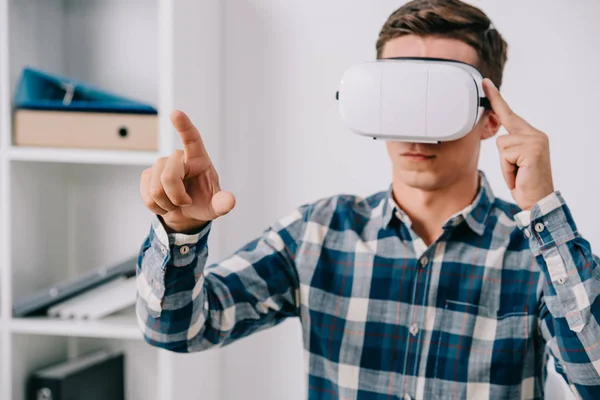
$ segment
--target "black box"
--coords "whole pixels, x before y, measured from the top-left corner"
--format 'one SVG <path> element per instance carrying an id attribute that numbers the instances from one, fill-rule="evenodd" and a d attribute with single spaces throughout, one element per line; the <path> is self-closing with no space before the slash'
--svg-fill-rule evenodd
<path id="1" fill-rule="evenodd" d="M 125 400 L 124 375 L 124 354 L 105 351 L 99 351 L 41 369 L 33 373 L 27 384 L 27 400 Z"/>

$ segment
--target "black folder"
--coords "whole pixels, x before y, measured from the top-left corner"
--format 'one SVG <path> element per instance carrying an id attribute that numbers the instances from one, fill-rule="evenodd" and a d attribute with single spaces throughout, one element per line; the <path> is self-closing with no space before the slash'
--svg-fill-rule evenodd
<path id="1" fill-rule="evenodd" d="M 125 400 L 124 373 L 124 354 L 116 352 L 100 351 L 44 368 L 35 372 L 27 382 L 27 400 Z"/>
<path id="2" fill-rule="evenodd" d="M 48 308 L 63 301 L 117 278 L 124 276 L 129 277 L 135 275 L 137 266 L 137 255 L 119 263 L 111 266 L 98 268 L 52 286 L 45 288 L 34 293 L 18 299 L 13 303 L 13 317 L 20 317 L 45 314 Z"/>

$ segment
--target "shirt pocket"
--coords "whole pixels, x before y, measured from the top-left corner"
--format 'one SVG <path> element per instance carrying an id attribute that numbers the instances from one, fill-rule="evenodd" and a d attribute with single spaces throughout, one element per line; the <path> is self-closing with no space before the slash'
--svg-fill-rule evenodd
<path id="1" fill-rule="evenodd" d="M 529 314 L 526 306 L 516 306 L 509 310 L 498 310 L 473 304 L 447 300 L 443 310 L 439 333 L 439 340 L 435 360 L 435 374 L 438 384 L 435 391 L 440 398 L 478 398 L 480 393 L 472 393 L 482 388 L 488 388 L 490 384 L 506 387 L 511 386 L 516 390 L 522 383 L 524 365 L 527 358 L 528 346 L 533 318 Z"/>

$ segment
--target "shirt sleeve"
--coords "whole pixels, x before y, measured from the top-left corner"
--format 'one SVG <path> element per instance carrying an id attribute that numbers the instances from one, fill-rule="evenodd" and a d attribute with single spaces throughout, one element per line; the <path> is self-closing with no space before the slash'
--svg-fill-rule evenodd
<path id="1" fill-rule="evenodd" d="M 540 306 L 540 329 L 550 352 L 557 360 L 563 375 L 574 392 L 583 398 L 600 398 L 600 299 L 600 278 L 599 259 L 592 252 L 591 246 L 579 233 L 570 211 L 559 191 L 549 195 L 536 204 L 530 211 L 524 211 L 516 215 L 517 223 L 529 240 L 530 247 L 545 278 L 542 302 Z"/>
<path id="2" fill-rule="evenodd" d="M 299 286 L 294 257 L 306 223 L 306 207 L 302 207 L 264 231 L 260 237 L 252 241 L 221 262 L 206 267 L 208 252 L 207 240 L 211 227 L 210 223 L 196 235 L 168 234 L 157 216 L 153 222 L 151 229 L 141 249 L 138 260 L 137 281 L 138 294 L 136 308 L 138 323 L 147 342 L 154 346 L 177 352 L 191 352 L 224 345 L 255 332 L 279 324 L 284 318 L 299 315 Z"/>

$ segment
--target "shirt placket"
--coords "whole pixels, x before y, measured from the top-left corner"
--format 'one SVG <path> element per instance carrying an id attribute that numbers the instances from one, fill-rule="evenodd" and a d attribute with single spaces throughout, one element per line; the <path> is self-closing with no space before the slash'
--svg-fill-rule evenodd
<path id="1" fill-rule="evenodd" d="M 408 320 L 408 339 L 406 343 L 403 369 L 405 378 L 402 386 L 403 392 L 401 397 L 406 398 L 415 398 L 418 373 L 420 366 L 422 347 L 422 328 L 424 324 L 425 316 L 423 311 L 426 299 L 428 275 L 426 269 L 429 265 L 431 260 L 429 255 L 433 246 L 428 248 L 420 237 L 411 231 L 412 241 L 415 257 L 415 262 L 413 266 L 415 269 L 415 278 L 410 286 L 411 294 L 410 293 L 411 302 Z"/>

